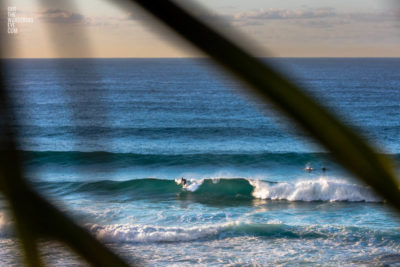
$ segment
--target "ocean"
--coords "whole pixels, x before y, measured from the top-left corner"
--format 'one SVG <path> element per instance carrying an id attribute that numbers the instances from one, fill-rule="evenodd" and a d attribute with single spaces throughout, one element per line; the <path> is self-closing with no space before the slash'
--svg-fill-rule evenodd
<path id="1" fill-rule="evenodd" d="M 242 84 L 221 70 L 207 59 L 14 59 L 6 61 L 8 67 L 7 80 L 17 120 L 12 127 L 16 128 L 26 177 L 36 189 L 129 262 L 140 259 L 145 266 L 242 266 L 259 265 L 298 266 L 302 265 L 343 266 L 400 266 L 400 216 L 369 188 L 354 178 L 331 159 L 330 154 L 271 106 L 250 95 Z M 395 161 L 400 162 L 400 58 L 276 58 L 268 60 L 321 103 Z M 22 261 L 4 199 L 0 197 L 0 266 L 18 266 Z M 41 251 L 45 261 L 60 266 L 75 266 L 81 263 L 75 255 L 58 244 L 43 240 Z M 185 187 L 181 182 L 182 177 L 188 181 Z M 305 172 L 306 167 L 314 168 L 312 172 Z"/>

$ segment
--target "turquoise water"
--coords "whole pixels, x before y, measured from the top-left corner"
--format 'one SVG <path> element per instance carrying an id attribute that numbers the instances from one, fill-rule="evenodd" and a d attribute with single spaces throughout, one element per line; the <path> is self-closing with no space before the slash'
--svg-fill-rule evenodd
<path id="1" fill-rule="evenodd" d="M 146 265 L 268 265 L 400 265 L 400 226 L 397 213 L 369 188 L 354 179 L 331 160 L 330 155 L 280 115 L 254 97 L 244 93 L 240 84 L 203 59 L 93 59 L 35 60 L 8 60 L 10 71 L 8 75 L 15 111 L 19 119 L 13 126 L 17 129 L 26 173 L 32 184 L 62 209 L 67 211 L 86 228 L 129 261 L 139 258 Z M 272 63 L 283 69 L 312 95 L 392 158 L 399 163 L 400 147 L 400 94 L 399 59 L 273 59 Z M 3 202 L 0 207 L 0 265 L 17 265 L 20 258 L 6 207 Z M 57 265 L 73 266 L 78 259 L 53 243 L 44 243 L 45 259 Z M 315 169 L 310 173 L 304 171 L 307 165 Z M 180 180 L 181 176 L 188 180 L 184 187 Z"/>

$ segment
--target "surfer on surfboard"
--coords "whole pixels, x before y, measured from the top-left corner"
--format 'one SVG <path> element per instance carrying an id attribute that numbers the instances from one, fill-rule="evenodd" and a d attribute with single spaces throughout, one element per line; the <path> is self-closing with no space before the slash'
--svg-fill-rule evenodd
<path id="1" fill-rule="evenodd" d="M 187 180 L 186 179 L 182 177 L 181 180 L 181 184 L 184 186 L 186 186 Z"/>
<path id="2" fill-rule="evenodd" d="M 313 171 L 313 168 L 309 166 L 306 166 L 306 168 L 304 170 L 310 173 L 311 172 Z"/>

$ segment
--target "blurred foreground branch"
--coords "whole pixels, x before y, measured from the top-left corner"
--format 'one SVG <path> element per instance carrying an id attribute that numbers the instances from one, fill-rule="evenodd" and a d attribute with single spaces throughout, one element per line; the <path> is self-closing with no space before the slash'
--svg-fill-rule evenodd
<path id="1" fill-rule="evenodd" d="M 309 97 L 297 87 L 266 64 L 252 56 L 251 51 L 243 50 L 238 42 L 225 37 L 199 19 L 193 16 L 186 10 L 171 1 L 165 0 L 117 0 L 124 5 L 130 2 L 135 2 L 163 22 L 193 45 L 208 55 L 227 70 L 252 88 L 252 92 L 273 103 L 285 114 L 298 124 L 314 138 L 327 148 L 341 164 L 360 179 L 371 186 L 398 209 L 400 209 L 400 196 L 397 183 L 391 164 L 387 158 L 377 153 L 367 142 L 338 120 L 332 114 Z M 37 241 L 42 237 L 54 239 L 66 244 L 90 263 L 96 266 L 128 266 L 119 258 L 86 231 L 34 191 L 23 179 L 21 163 L 16 147 L 15 135 L 10 131 L 12 112 L 7 100 L 6 87 L 2 65 L 1 70 L 0 85 L 0 189 L 9 202 L 15 219 L 18 233 L 22 242 L 28 264 L 32 266 L 42 266 L 37 247 Z"/>
<path id="2" fill-rule="evenodd" d="M 31 266 L 42 266 L 43 264 L 40 258 L 37 247 L 39 238 L 51 238 L 67 245 L 71 248 L 89 263 L 95 266 L 128 266 L 121 258 L 112 252 L 85 230 L 79 226 L 58 209 L 43 198 L 31 188 L 23 178 L 22 166 L 22 162 L 16 149 L 15 133 L 11 129 L 12 121 L 14 117 L 10 103 L 8 99 L 6 84 L 4 77 L 4 61 L 0 61 L 0 189 L 8 201 L 15 221 L 17 233 L 21 241 L 25 256 L 26 263 Z"/>
<path id="3" fill-rule="evenodd" d="M 377 153 L 367 141 L 346 126 L 329 111 L 304 93 L 301 89 L 271 67 L 252 55 L 252 51 L 247 51 L 243 48 L 248 41 L 239 34 L 230 33 L 229 38 L 224 36 L 207 23 L 192 15 L 196 10 L 194 6 L 186 9 L 170 0 L 115 0 L 125 7 L 128 2 L 135 2 L 165 24 L 195 47 L 199 49 L 240 80 L 247 84 L 250 91 L 266 101 L 272 102 L 282 112 L 296 123 L 316 140 L 331 152 L 333 157 L 349 171 L 362 181 L 369 185 L 386 200 L 400 210 L 400 195 L 398 182 L 394 173 L 394 163 L 383 155 Z M 203 13 L 203 17 L 212 17 Z"/>

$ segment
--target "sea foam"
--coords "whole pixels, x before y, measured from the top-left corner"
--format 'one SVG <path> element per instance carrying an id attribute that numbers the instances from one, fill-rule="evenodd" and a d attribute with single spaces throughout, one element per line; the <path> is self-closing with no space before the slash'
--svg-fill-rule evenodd
<path id="1" fill-rule="evenodd" d="M 95 224 L 89 226 L 89 230 L 99 239 L 108 242 L 138 243 L 147 242 L 177 242 L 198 240 L 218 235 L 222 231 L 241 223 L 235 222 L 229 222 L 231 223 L 226 223 L 207 226 L 181 227 L 168 227 L 144 225 L 129 225 L 123 224 L 107 225 L 103 226 Z"/>
<path id="2" fill-rule="evenodd" d="M 122 224 L 100 225 L 95 224 L 87 225 L 87 229 L 100 240 L 107 243 L 148 243 L 171 242 L 185 242 L 221 239 L 243 236 L 259 237 L 266 238 L 293 239 L 297 238 L 308 239 L 314 239 L 318 238 L 327 239 L 331 239 L 348 240 L 352 242 L 356 240 L 363 240 L 367 242 L 380 242 L 385 240 L 398 241 L 400 236 L 399 235 L 398 229 L 376 230 L 371 230 L 365 227 L 334 225 L 294 225 L 286 224 L 278 220 L 268 220 L 264 223 L 259 223 L 241 220 L 227 222 L 193 226 L 162 226 L 158 225 Z"/>
<path id="3" fill-rule="evenodd" d="M 250 184 L 254 187 L 253 193 L 252 193 L 255 198 L 276 200 L 301 201 L 326 201 L 331 202 L 338 201 L 361 202 L 361 201 L 370 202 L 381 202 L 382 200 L 374 194 L 374 192 L 368 187 L 350 183 L 344 180 L 324 178 L 320 178 L 315 180 L 301 180 L 294 183 L 281 182 L 272 184 L 258 180 L 249 180 Z"/>
<path id="4" fill-rule="evenodd" d="M 11 221 L 7 219 L 7 217 L 3 214 L 5 213 L 0 213 L 0 237 L 8 237 L 12 235 L 13 233 L 12 225 Z"/>

